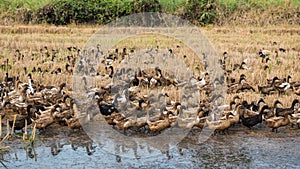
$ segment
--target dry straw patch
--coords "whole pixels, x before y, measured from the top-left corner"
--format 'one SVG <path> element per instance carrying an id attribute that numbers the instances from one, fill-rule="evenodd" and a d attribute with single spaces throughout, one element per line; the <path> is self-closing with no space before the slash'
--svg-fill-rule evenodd
<path id="1" fill-rule="evenodd" d="M 236 72 L 231 76 L 238 77 L 242 73 L 247 76 L 247 81 L 257 90 L 257 84 L 266 84 L 266 79 L 270 79 L 276 76 L 283 78 L 288 75 L 292 75 L 292 81 L 296 81 L 300 80 L 299 74 L 300 72 L 299 62 L 300 54 L 300 31 L 299 27 L 292 27 L 287 25 L 278 27 L 273 26 L 267 27 L 211 27 L 203 28 L 203 32 L 210 40 L 221 57 L 223 52 L 227 51 L 229 58 L 227 65 L 228 69 L 237 63 L 239 64 L 246 59 L 247 65 L 252 67 L 251 71 L 241 70 Z M 63 71 L 66 63 L 66 56 L 75 54 L 67 50 L 67 47 L 74 46 L 82 49 L 85 43 L 91 35 L 97 31 L 97 27 L 89 27 L 85 26 L 79 27 L 70 26 L 66 27 L 58 27 L 42 25 L 43 26 L 20 26 L 0 27 L 0 63 L 4 64 L 7 58 L 12 67 L 9 71 L 10 75 L 15 76 L 19 76 L 21 81 L 28 81 L 24 69 L 25 66 L 29 72 L 35 67 L 39 67 L 43 70 L 47 69 L 50 73 L 60 67 Z M 179 42 L 165 37 L 148 36 L 133 38 L 120 43 L 116 46 L 120 49 L 124 47 L 137 49 L 144 48 L 145 46 L 154 48 L 158 45 L 163 49 L 173 49 L 175 55 L 182 59 L 185 54 L 187 56 L 186 63 L 195 73 L 197 76 L 201 76 L 204 71 L 201 65 L 202 63 L 192 51 Z M 38 73 L 33 73 L 33 79 L 46 85 L 58 85 L 63 82 L 71 83 L 71 75 L 62 74 Z M 258 55 L 259 49 L 269 49 L 272 53 L 270 56 L 271 60 L 268 72 L 262 69 L 263 65 Z M 52 54 L 52 50 L 58 51 L 54 64 L 48 60 L 39 52 L 47 45 L 47 50 Z M 258 99 L 261 95 L 254 93 L 243 93 L 242 95 L 246 100 L 250 101 Z M 290 105 L 291 100 L 297 96 L 290 94 L 291 95 L 281 96 L 280 100 L 286 105 Z M 16 52 L 17 48 L 24 55 L 24 59 L 18 61 L 16 57 Z M 276 95 L 266 97 L 267 102 L 271 104 L 273 100 L 278 98 Z M 287 49 L 287 53 L 279 52 L 277 57 L 275 51 L 278 51 L 279 47 Z M 3 79 L 5 75 L 4 70 L 1 70 L 0 78 Z M 200 69 L 200 73 L 195 71 Z M 233 96 L 228 96 L 228 100 Z"/>

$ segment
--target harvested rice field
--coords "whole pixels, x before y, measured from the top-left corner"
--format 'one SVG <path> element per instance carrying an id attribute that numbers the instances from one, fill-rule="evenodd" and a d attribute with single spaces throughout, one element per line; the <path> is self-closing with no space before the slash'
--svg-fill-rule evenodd
<path id="1" fill-rule="evenodd" d="M 108 51 L 103 51 L 100 43 L 90 48 L 85 48 L 92 35 L 102 27 L 90 26 L 74 26 L 58 27 L 45 25 L 33 26 L 15 25 L 13 26 L 0 26 L 0 59 L 1 101 L 0 166 L 7 168 L 27 167 L 34 168 L 57 168 L 69 166 L 73 168 L 200 168 L 223 168 L 227 167 L 252 168 L 299 168 L 300 148 L 298 144 L 300 140 L 300 65 L 300 28 L 296 26 L 242 27 L 211 27 L 199 28 L 202 34 L 209 40 L 217 55 L 218 59 L 212 63 L 223 71 L 221 76 L 213 77 L 207 66 L 212 62 L 206 53 L 198 53 L 179 40 L 166 36 L 151 34 L 140 35 L 120 41 Z M 221 95 L 214 92 L 221 86 L 224 91 Z"/>

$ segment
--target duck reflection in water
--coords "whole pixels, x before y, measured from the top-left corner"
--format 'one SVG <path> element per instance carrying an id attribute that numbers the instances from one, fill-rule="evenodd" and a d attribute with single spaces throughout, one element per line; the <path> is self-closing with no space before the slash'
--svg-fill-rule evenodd
<path id="1" fill-rule="evenodd" d="M 96 146 L 93 146 L 93 142 L 88 142 L 85 147 L 86 147 L 87 156 L 88 154 L 90 156 L 91 154 L 92 156 L 95 151 Z"/>
<path id="2" fill-rule="evenodd" d="M 36 162 L 37 160 L 37 155 L 35 149 L 34 144 L 28 144 L 28 145 L 24 147 L 26 152 L 26 157 L 28 160 L 28 157 L 35 160 Z"/>
<path id="3" fill-rule="evenodd" d="M 59 141 L 57 144 L 55 140 L 51 145 L 51 154 L 54 156 L 58 155 L 60 153 L 62 148 L 63 148 L 63 144 L 62 146 Z"/>

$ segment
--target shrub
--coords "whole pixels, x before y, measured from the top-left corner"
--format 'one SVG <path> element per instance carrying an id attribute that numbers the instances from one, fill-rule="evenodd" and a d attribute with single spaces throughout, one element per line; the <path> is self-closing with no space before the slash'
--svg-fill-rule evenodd
<path id="1" fill-rule="evenodd" d="M 213 22 L 217 15 L 216 6 L 216 4 L 214 0 L 188 0 L 186 4 L 185 9 L 183 16 L 184 18 L 189 20 L 193 22 L 198 25 L 206 25 L 212 23 L 214 23 Z"/>
<path id="2" fill-rule="evenodd" d="M 36 13 L 36 19 L 39 24 L 43 22 L 51 24 L 62 25 L 73 23 L 79 24 L 84 23 L 94 24 L 95 23 L 101 24 L 105 24 L 120 17 L 132 14 L 132 13 L 160 11 L 161 9 L 159 2 L 156 0 L 137 0 L 133 1 L 129 0 L 82 0 L 61 0 L 47 5 L 39 9 Z"/>

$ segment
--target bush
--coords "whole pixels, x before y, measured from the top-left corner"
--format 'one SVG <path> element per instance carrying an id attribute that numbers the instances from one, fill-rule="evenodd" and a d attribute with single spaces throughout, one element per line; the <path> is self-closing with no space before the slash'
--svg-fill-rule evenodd
<path id="1" fill-rule="evenodd" d="M 20 23 L 27 24 L 31 22 L 33 13 L 32 10 L 25 8 L 20 8 L 16 10 L 16 15 L 15 13 L 16 18 L 15 18 L 18 23 Z"/>
<path id="2" fill-rule="evenodd" d="M 184 18 L 189 20 L 193 22 L 198 25 L 206 25 L 212 23 L 217 16 L 216 4 L 214 0 L 188 0 L 187 5 L 186 3 L 185 10 L 183 16 Z"/>
<path id="3" fill-rule="evenodd" d="M 147 12 L 161 12 L 161 4 L 157 1 L 159 0 L 135 0 L 134 5 L 134 13 Z"/>
<path id="4" fill-rule="evenodd" d="M 50 24 L 63 25 L 72 23 L 81 24 L 85 23 L 92 24 L 105 24 L 120 17 L 128 15 L 135 13 L 143 12 L 147 12 L 160 11 L 161 9 L 159 2 L 156 0 L 137 0 L 133 1 L 127 0 L 83 0 L 61 0 L 47 5 L 39 9 L 36 13 L 36 21 L 39 23 L 46 23 Z"/>

